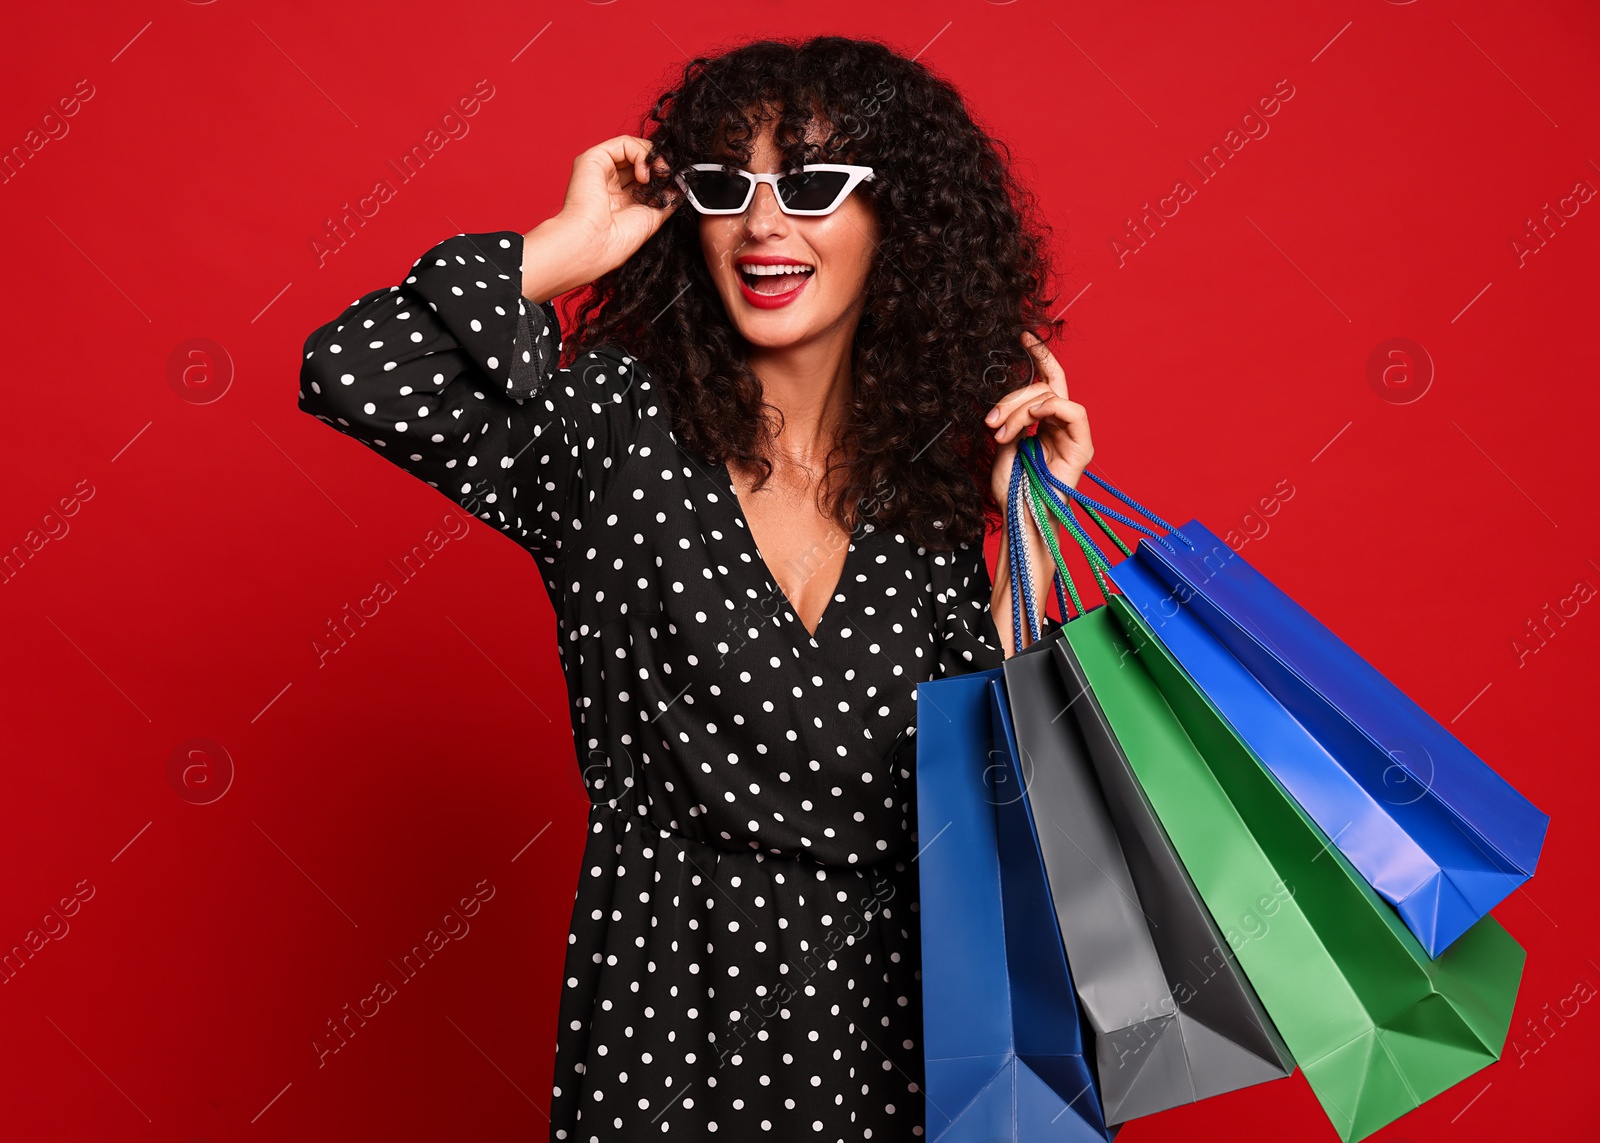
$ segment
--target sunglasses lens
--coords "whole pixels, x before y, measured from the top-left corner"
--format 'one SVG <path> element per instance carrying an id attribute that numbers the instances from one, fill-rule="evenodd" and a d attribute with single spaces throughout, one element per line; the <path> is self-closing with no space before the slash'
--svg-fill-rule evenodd
<path id="1" fill-rule="evenodd" d="M 803 171 L 785 175 L 778 181 L 784 206 L 792 210 L 820 211 L 832 208 L 840 199 L 849 179 L 849 173 L 838 171 Z"/>
<path id="2" fill-rule="evenodd" d="M 720 170 L 691 170 L 685 174 L 685 179 L 696 199 L 705 207 L 712 210 L 731 210 L 739 208 L 743 204 L 748 192 L 748 180 L 741 175 Z"/>

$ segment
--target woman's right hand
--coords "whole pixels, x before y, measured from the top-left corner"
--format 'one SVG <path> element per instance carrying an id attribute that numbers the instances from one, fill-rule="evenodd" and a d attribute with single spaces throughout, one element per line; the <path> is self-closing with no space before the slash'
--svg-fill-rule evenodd
<path id="1" fill-rule="evenodd" d="M 540 302 L 592 281 L 626 262 L 655 232 L 681 201 L 682 193 L 673 188 L 666 205 L 658 208 L 636 201 L 633 188 L 649 179 L 650 169 L 665 170 L 665 160 L 651 157 L 652 144 L 642 137 L 622 135 L 589 148 L 576 157 L 562 210 L 526 236 L 528 242 L 549 240 L 551 259 L 524 254 L 524 295 Z M 560 266 L 551 264 L 559 256 Z"/>

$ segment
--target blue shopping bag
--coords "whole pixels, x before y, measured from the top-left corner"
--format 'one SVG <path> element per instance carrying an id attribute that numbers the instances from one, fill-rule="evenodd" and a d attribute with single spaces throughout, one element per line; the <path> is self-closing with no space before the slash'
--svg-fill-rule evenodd
<path id="1" fill-rule="evenodd" d="M 1534 872 L 1550 819 L 1367 661 L 1196 520 L 1176 530 L 1092 473 L 1090 479 L 1161 527 L 1158 532 L 1054 480 L 1036 452 L 1029 454 L 1041 479 L 1090 511 L 1110 516 L 1143 532 L 1135 556 L 1106 571 L 1216 708 L 1379 895 L 1391 903 L 1431 957 L 1436 957 Z M 1207 640 L 1220 645 L 1234 661 L 1219 659 Z"/>
<path id="2" fill-rule="evenodd" d="M 1001 668 L 917 684 L 917 795 L 927 1138 L 942 1143 L 1087 1143 L 1111 1140 L 1085 1051 L 1080 1016 L 1037 840 L 1018 775 Z"/>

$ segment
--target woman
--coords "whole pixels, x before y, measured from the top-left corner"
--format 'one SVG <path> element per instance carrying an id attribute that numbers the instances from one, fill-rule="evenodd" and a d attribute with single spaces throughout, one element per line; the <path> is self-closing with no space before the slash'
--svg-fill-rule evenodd
<path id="1" fill-rule="evenodd" d="M 1040 241 L 1022 218 L 1024 196 L 952 87 L 878 43 L 823 37 L 799 45 L 761 41 L 687 66 L 682 85 L 655 105 L 651 138 L 617 136 L 577 156 L 562 211 L 530 231 L 456 236 L 427 251 L 402 282 L 363 297 L 307 341 L 299 405 L 416 475 L 513 538 L 534 556 L 556 613 L 574 737 L 593 807 L 567 950 L 551 1110 L 552 1140 L 736 1137 L 910 1140 L 923 1129 L 914 759 L 916 682 L 998 664 L 1011 650 L 1009 576 L 990 577 L 982 540 L 1004 499 L 1018 436 L 1036 423 L 1053 471 L 1073 485 L 1092 455 L 1087 420 L 1035 329 L 1050 329 Z M 559 366 L 564 339 L 551 298 L 593 282 L 571 364 Z M 1029 529 L 1035 567 L 1050 567 L 1042 536 Z"/>

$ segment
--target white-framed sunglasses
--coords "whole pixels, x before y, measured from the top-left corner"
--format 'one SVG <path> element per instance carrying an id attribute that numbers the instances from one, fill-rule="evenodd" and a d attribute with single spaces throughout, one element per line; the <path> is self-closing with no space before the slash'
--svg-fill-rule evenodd
<path id="1" fill-rule="evenodd" d="M 809 164 L 782 174 L 758 174 L 725 164 L 701 163 L 678 175 L 676 180 L 696 210 L 707 215 L 739 214 L 747 209 L 759 184 L 766 183 L 773 187 L 780 210 L 789 215 L 818 216 L 830 214 L 839 207 L 857 185 L 874 178 L 873 167 L 837 164 Z"/>

